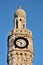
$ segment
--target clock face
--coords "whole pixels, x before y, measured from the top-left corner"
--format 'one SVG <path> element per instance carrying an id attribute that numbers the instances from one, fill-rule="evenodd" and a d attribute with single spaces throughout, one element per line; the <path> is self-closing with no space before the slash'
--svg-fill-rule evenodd
<path id="1" fill-rule="evenodd" d="M 23 48 L 27 47 L 29 42 L 28 41 L 26 38 L 22 37 L 17 37 L 19 38 L 15 38 L 14 43 L 15 47 L 22 48 Z"/>

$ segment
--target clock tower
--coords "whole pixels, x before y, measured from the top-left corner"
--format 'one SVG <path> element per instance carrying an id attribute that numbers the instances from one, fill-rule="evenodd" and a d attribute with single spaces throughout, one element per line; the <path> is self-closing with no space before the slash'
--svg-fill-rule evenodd
<path id="1" fill-rule="evenodd" d="M 34 55 L 33 43 L 32 32 L 28 29 L 26 29 L 26 13 L 21 7 L 20 5 L 19 8 L 15 11 L 14 16 L 14 29 L 11 31 L 10 32 L 8 38 L 8 46 L 7 44 L 8 47 L 7 60 L 8 65 L 32 65 L 32 63 Z"/>

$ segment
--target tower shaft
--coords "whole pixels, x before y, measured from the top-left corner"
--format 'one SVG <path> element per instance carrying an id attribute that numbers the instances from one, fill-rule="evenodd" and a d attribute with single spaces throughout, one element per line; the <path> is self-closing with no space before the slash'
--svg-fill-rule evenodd
<path id="1" fill-rule="evenodd" d="M 17 9 L 14 15 L 14 29 L 9 33 L 8 40 L 8 47 L 7 60 L 8 65 L 32 65 L 33 58 L 34 56 L 33 45 L 32 32 L 28 29 L 27 31 L 26 26 L 26 14 L 24 10 L 23 9 L 22 10 L 20 6 L 18 10 Z"/>

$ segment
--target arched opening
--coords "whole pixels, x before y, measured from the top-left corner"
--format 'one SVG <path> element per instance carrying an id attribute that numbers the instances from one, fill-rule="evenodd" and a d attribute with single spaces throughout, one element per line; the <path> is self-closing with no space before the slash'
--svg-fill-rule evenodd
<path id="1" fill-rule="evenodd" d="M 25 57 L 27 54 L 28 53 L 24 53 Z"/>
<path id="2" fill-rule="evenodd" d="M 25 29 L 25 24 L 23 24 L 23 29 Z"/>
<path id="3" fill-rule="evenodd" d="M 21 56 L 24 54 L 20 53 Z"/>
<path id="4" fill-rule="evenodd" d="M 22 21 L 22 19 L 19 20 Z"/>
<path id="5" fill-rule="evenodd" d="M 22 55 L 24 54 L 20 53 L 21 57 L 21 61 L 23 61 L 23 56 Z"/>
<path id="6" fill-rule="evenodd" d="M 16 18 L 16 28 L 18 28 L 18 20 Z"/>
<path id="7" fill-rule="evenodd" d="M 16 52 L 17 62 L 18 60 L 18 52 Z"/>

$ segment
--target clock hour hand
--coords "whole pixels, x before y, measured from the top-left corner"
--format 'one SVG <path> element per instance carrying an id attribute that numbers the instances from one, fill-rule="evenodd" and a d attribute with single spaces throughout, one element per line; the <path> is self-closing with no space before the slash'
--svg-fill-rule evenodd
<path id="1" fill-rule="evenodd" d="M 18 41 L 17 42 L 21 43 L 22 46 L 22 42 Z"/>

